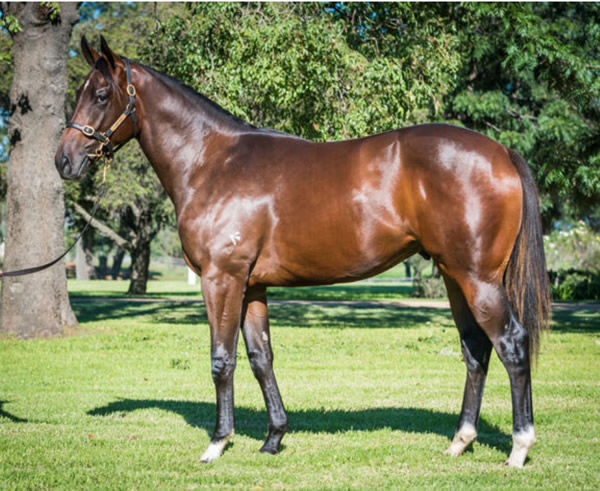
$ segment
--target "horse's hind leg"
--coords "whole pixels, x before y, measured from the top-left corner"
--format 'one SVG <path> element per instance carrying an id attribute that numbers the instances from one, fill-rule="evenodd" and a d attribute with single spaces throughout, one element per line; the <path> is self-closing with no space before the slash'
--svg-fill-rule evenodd
<path id="1" fill-rule="evenodd" d="M 476 322 L 460 288 L 451 278 L 444 276 L 453 316 L 461 338 L 461 348 L 467 369 L 467 373 L 461 412 L 458 422 L 456 432 L 451 444 L 445 452 L 450 455 L 459 456 L 477 436 L 477 428 L 484 387 L 487 374 L 492 345 L 489 339 Z"/>
<path id="2" fill-rule="evenodd" d="M 268 415 L 268 436 L 260 451 L 274 454 L 278 452 L 280 442 L 288 428 L 288 420 L 274 374 L 273 367 L 273 356 L 270 338 L 266 293 L 264 287 L 256 290 L 249 290 L 247 296 L 245 318 L 243 325 L 243 333 L 249 361 L 253 372 L 260 385 L 264 398 Z"/>
<path id="3" fill-rule="evenodd" d="M 529 336 L 527 331 L 516 319 L 509 305 L 503 285 L 470 279 L 459 282 L 475 319 L 492 342 L 497 353 L 508 373 L 511 389 L 513 416 L 513 447 L 506 464 L 515 467 L 522 467 L 525 461 L 529 449 L 535 442 L 531 393 L 530 362 L 529 353 Z"/>

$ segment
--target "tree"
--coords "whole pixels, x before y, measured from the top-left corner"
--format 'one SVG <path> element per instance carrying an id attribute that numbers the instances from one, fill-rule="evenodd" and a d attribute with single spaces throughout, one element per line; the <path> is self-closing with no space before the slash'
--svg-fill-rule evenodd
<path id="1" fill-rule="evenodd" d="M 13 80 L 10 95 L 10 116 L 8 134 L 10 141 L 10 154 L 7 172 L 7 195 L 6 244 L 4 266 L 6 270 L 18 269 L 58 256 L 64 248 L 64 210 L 62 182 L 54 166 L 54 155 L 64 124 L 64 107 L 66 87 L 66 63 L 68 44 L 72 28 L 78 17 L 75 4 L 3 3 L 2 8 L 3 15 L 11 15 L 17 20 L 21 30 L 14 35 L 12 52 L 14 64 Z M 77 324 L 69 303 L 64 263 L 60 262 L 47 270 L 32 275 L 3 279 L 0 300 L 0 330 L 24 338 L 60 334 L 64 326 Z"/>
<path id="2" fill-rule="evenodd" d="M 161 17 L 160 27 L 141 54 L 153 56 L 157 67 L 200 91 L 237 116 L 256 125 L 270 127 L 315 140 L 332 140 L 356 137 L 440 118 L 442 98 L 453 88 L 450 82 L 459 69 L 460 56 L 454 54 L 454 38 L 437 29 L 441 36 L 428 44 L 423 44 L 418 36 L 413 36 L 395 56 L 380 50 L 360 50 L 350 43 L 345 19 L 329 15 L 320 4 L 197 4 L 184 11 Z M 429 59 L 427 65 L 420 66 L 419 59 Z M 403 6 L 407 12 L 415 11 L 413 7 Z"/>

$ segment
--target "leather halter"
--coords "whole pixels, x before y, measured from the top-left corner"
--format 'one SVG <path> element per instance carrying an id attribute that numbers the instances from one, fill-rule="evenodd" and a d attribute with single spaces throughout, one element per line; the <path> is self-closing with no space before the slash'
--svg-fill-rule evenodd
<path id="1" fill-rule="evenodd" d="M 100 143 L 94 153 L 88 154 L 88 157 L 95 158 L 100 158 L 105 157 L 110 160 L 115 153 L 123 146 L 123 144 L 117 145 L 115 148 L 110 140 L 111 137 L 130 115 L 134 124 L 134 136 L 138 136 L 138 125 L 135 104 L 136 89 L 132 83 L 130 63 L 128 59 L 124 59 L 126 68 L 128 103 L 126 108 L 115 122 L 104 132 L 100 131 L 89 125 L 82 125 L 69 120 L 66 124 L 67 127 L 77 129 L 86 137 L 96 139 Z"/>

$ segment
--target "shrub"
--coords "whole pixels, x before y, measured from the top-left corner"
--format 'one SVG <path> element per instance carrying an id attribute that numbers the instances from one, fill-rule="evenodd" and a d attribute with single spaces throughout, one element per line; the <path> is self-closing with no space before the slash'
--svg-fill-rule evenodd
<path id="1" fill-rule="evenodd" d="M 561 270 L 557 272 L 551 271 L 549 273 L 552 288 L 553 298 L 556 300 L 600 300 L 600 274 L 589 271 L 585 271 L 573 269 Z"/>
<path id="2" fill-rule="evenodd" d="M 591 271 L 596 273 L 600 273 L 600 236 L 589 226 L 583 220 L 575 223 L 566 223 L 562 224 L 561 228 L 555 230 L 548 236 L 544 236 L 544 242 L 548 269 L 552 271 L 563 271 L 565 272 L 574 270 L 583 271 Z"/>
<path id="3" fill-rule="evenodd" d="M 442 277 L 415 277 L 413 281 L 413 291 L 412 296 L 419 298 L 438 298 L 446 296 L 446 289 Z"/>

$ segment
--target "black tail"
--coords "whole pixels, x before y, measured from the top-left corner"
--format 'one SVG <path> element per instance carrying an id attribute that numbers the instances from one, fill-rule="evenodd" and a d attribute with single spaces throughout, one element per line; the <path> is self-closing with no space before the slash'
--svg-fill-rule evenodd
<path id="1" fill-rule="evenodd" d="M 526 329 L 529 335 L 529 351 L 531 360 L 535 360 L 539 349 L 540 332 L 549 328 L 551 316 L 551 298 L 549 282 L 546 267 L 537 189 L 534 180 L 527 164 L 521 156 L 515 151 L 508 149 L 511 158 L 521 178 L 523 193 L 523 202 L 521 226 L 504 276 L 504 284 L 511 307 L 520 322 Z"/>

